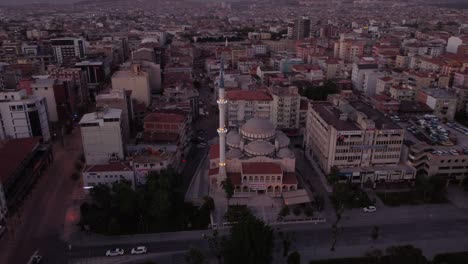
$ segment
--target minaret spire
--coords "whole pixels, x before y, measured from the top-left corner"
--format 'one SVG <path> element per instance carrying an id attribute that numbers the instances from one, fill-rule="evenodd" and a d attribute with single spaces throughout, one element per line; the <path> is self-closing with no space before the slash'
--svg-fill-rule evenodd
<path id="1" fill-rule="evenodd" d="M 219 135 L 220 157 L 219 164 L 219 174 L 220 184 L 226 177 L 226 160 L 225 155 L 226 149 L 225 144 L 226 146 L 226 136 L 227 130 L 225 126 L 226 120 L 225 118 L 227 101 L 225 98 L 224 79 L 224 60 L 221 56 L 220 69 L 220 78 L 218 94 L 218 99 L 217 101 L 219 109 L 219 127 L 217 131 Z"/>

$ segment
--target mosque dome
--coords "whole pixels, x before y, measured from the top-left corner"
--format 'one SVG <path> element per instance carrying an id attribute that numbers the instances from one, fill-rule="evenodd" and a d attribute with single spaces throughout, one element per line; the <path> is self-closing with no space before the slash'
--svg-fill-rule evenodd
<path id="1" fill-rule="evenodd" d="M 237 158 L 241 158 L 243 155 L 242 151 L 238 149 L 232 149 L 228 151 L 227 150 L 226 157 L 226 158 L 231 159 Z"/>
<path id="2" fill-rule="evenodd" d="M 231 131 L 225 136 L 227 137 L 226 140 L 227 145 L 232 148 L 239 148 L 241 139 L 240 135 L 235 131 Z"/>
<path id="3" fill-rule="evenodd" d="M 249 120 L 241 127 L 241 134 L 246 137 L 252 139 L 268 139 L 274 137 L 276 133 L 276 129 L 274 125 L 268 120 L 266 119 L 257 118 L 253 118 Z"/>
<path id="4" fill-rule="evenodd" d="M 275 149 L 274 145 L 266 141 L 260 140 L 256 141 L 253 141 L 246 145 L 244 149 L 247 154 L 254 156 L 263 156 L 270 155 L 274 153 Z"/>
<path id="5" fill-rule="evenodd" d="M 277 131 L 276 136 L 276 141 L 278 141 L 279 147 L 279 148 L 283 148 L 288 147 L 290 143 L 290 139 L 289 138 L 285 133 L 281 131 Z"/>

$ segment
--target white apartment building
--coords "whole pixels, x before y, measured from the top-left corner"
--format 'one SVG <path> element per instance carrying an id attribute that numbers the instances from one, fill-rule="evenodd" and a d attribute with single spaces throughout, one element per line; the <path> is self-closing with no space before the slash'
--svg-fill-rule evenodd
<path id="1" fill-rule="evenodd" d="M 51 39 L 51 44 L 56 62 L 61 65 L 65 60 L 77 57 L 78 58 L 85 58 L 85 53 L 86 47 L 85 40 L 80 38 L 58 38 L 54 39 Z"/>
<path id="2" fill-rule="evenodd" d="M 373 70 L 375 71 L 365 71 L 364 73 L 362 86 L 362 90 L 367 96 L 371 97 L 375 95 L 376 94 L 377 80 L 380 78 L 385 77 L 385 73 L 378 70 Z"/>
<path id="3" fill-rule="evenodd" d="M 31 88 L 34 95 L 42 96 L 46 99 L 47 105 L 47 110 L 50 123 L 51 122 L 57 122 L 59 121 L 57 109 L 57 103 L 55 98 L 54 85 L 56 83 L 56 79 L 49 79 L 48 76 L 41 76 L 44 78 L 38 78 L 34 80 L 31 84 Z"/>
<path id="4" fill-rule="evenodd" d="M 378 69 L 378 65 L 373 63 L 369 64 L 361 64 L 355 63 L 353 64 L 351 80 L 352 80 L 354 90 L 363 91 L 363 87 L 365 76 L 366 73 L 373 72 Z"/>
<path id="5" fill-rule="evenodd" d="M 336 98 L 333 103 L 329 102 L 313 102 L 309 103 L 306 129 L 304 141 L 306 155 L 309 160 L 315 160 L 326 175 L 330 172 L 332 167 L 337 167 L 340 172 L 340 180 L 363 184 L 391 181 L 411 181 L 415 179 L 415 169 L 408 165 L 400 162 L 400 158 L 403 142 L 404 130 L 380 112 L 365 103 L 358 101 L 350 103 Z"/>
<path id="6" fill-rule="evenodd" d="M 97 112 L 85 114 L 79 122 L 81 128 L 82 142 L 86 163 L 88 165 L 107 164 L 112 159 L 124 160 L 124 152 L 122 136 L 122 122 L 121 118 L 123 110 L 110 108 L 98 108 Z"/>
<path id="7" fill-rule="evenodd" d="M 113 74 L 112 79 L 112 90 L 118 90 L 125 91 L 127 90 L 132 91 L 131 98 L 148 106 L 151 104 L 151 91 L 149 77 L 148 73 L 142 71 L 139 65 L 133 63 L 132 69 L 128 70 L 123 70 L 117 71 Z"/>
<path id="8" fill-rule="evenodd" d="M 257 118 L 270 119 L 272 109 L 272 105 L 273 97 L 266 91 L 258 91 L 240 90 L 235 91 L 230 91 L 226 92 L 226 96 L 228 100 L 227 115 L 228 127 L 237 127 L 241 126 L 244 122 L 252 118 Z"/>
<path id="9" fill-rule="evenodd" d="M 49 120 L 48 119 L 46 98 L 39 96 L 28 96 L 25 90 L 0 90 L 0 139 L 15 138 L 42 137 L 44 141 L 50 140 Z"/>
<path id="10" fill-rule="evenodd" d="M 299 129 L 300 117 L 299 119 L 300 102 L 301 98 L 298 92 L 298 88 L 294 86 L 275 86 L 268 89 L 273 97 L 273 100 L 270 119 L 278 128 L 285 129 Z"/>

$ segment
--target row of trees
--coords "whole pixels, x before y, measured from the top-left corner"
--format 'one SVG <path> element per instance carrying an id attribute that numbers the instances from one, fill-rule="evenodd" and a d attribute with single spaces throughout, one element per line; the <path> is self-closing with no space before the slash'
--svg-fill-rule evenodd
<path id="1" fill-rule="evenodd" d="M 147 184 L 134 190 L 129 182 L 123 181 L 114 183 L 111 187 L 104 185 L 95 186 L 90 192 L 91 198 L 91 202 L 82 204 L 81 209 L 81 218 L 79 224 L 83 229 L 87 229 L 93 232 L 112 235 L 183 230 L 197 229 L 204 228 L 209 224 L 209 214 L 215 204 L 209 199 L 205 199 L 205 203 L 202 207 L 198 208 L 189 203 L 185 203 L 183 193 L 181 189 L 181 176 L 171 169 L 160 173 L 153 173 L 147 176 Z"/>

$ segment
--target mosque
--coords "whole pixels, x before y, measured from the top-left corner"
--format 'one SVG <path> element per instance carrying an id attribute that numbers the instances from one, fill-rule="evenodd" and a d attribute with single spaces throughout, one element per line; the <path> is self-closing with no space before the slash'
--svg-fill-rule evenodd
<path id="1" fill-rule="evenodd" d="M 226 111 L 227 101 L 225 97 L 224 84 L 224 74 L 222 69 L 218 94 L 219 118 L 219 128 L 217 129 L 219 136 L 219 144 L 211 145 L 209 155 L 210 162 L 209 179 L 211 190 L 222 190 L 221 183 L 228 177 L 235 187 L 234 197 L 247 197 L 261 194 L 265 194 L 274 197 L 281 197 L 284 192 L 297 190 L 298 186 L 295 171 L 295 155 L 289 148 L 290 139 L 281 131 L 277 129 L 268 119 L 253 118 L 244 123 L 237 131 L 228 131 L 226 127 Z"/>

